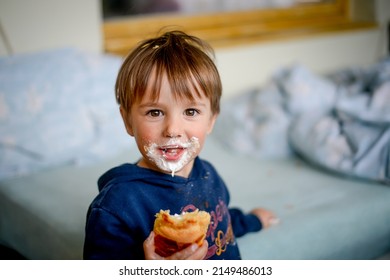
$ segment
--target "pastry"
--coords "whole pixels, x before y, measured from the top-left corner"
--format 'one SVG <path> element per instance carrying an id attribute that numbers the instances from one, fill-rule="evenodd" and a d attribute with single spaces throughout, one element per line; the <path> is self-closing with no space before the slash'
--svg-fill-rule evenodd
<path id="1" fill-rule="evenodd" d="M 210 222 L 210 214 L 204 211 L 199 211 L 198 209 L 192 212 L 184 212 L 181 214 L 170 215 L 170 210 L 160 210 L 160 212 L 156 214 L 156 218 L 154 224 L 154 230 L 155 236 L 154 240 L 156 253 L 163 257 L 167 257 L 178 251 L 179 251 L 195 243 L 201 246 L 205 238 Z"/>

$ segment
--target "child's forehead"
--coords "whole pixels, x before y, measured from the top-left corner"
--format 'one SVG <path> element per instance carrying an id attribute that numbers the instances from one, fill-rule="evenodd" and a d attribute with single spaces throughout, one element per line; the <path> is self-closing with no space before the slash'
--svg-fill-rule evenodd
<path id="1" fill-rule="evenodd" d="M 162 86 L 167 85 L 171 87 L 173 87 L 175 83 L 176 81 L 176 83 L 180 82 L 189 85 L 196 85 L 196 87 L 199 87 L 198 83 L 196 79 L 190 70 L 174 73 L 176 72 L 169 72 L 165 69 L 162 66 L 159 70 L 155 65 L 151 71 L 149 77 L 147 81 L 148 86 L 152 85 L 159 84 Z"/>
<path id="2" fill-rule="evenodd" d="M 153 103 L 157 103 L 166 99 L 173 99 L 175 102 L 183 104 L 196 104 L 210 102 L 210 101 L 204 92 L 199 89 L 198 88 L 198 92 L 191 84 L 187 85 L 190 87 L 184 92 L 182 92 L 173 90 L 170 84 L 166 84 L 156 88 L 150 87 L 147 88 L 139 100 L 140 103 L 149 102 Z"/>
<path id="3" fill-rule="evenodd" d="M 210 100 L 204 95 L 203 94 L 200 98 L 196 93 L 191 96 L 191 97 L 187 95 L 182 95 L 176 94 L 173 92 L 158 93 L 155 95 L 153 95 L 149 92 L 145 92 L 145 93 L 141 98 L 138 103 L 140 104 L 144 103 L 155 104 L 161 103 L 170 100 L 175 103 L 180 104 L 190 105 L 203 104 L 210 104 Z"/>
<path id="4" fill-rule="evenodd" d="M 184 102 L 195 102 L 203 99 L 207 99 L 205 92 L 201 88 L 198 82 L 193 75 L 186 77 L 188 78 L 181 77 L 181 79 L 177 81 L 174 79 L 170 79 L 165 71 L 158 74 L 154 70 L 148 79 L 145 91 L 142 95 L 142 99 L 145 99 L 157 101 L 160 97 L 161 93 L 168 93 L 172 95 L 177 101 Z"/>

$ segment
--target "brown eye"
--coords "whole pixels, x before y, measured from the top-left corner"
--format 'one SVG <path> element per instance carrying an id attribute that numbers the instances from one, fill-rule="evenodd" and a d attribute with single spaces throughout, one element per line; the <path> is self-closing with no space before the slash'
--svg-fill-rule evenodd
<path id="1" fill-rule="evenodd" d="M 147 112 L 147 116 L 148 115 L 152 117 L 161 117 L 159 116 L 163 115 L 162 111 L 158 110 L 151 110 Z"/>
<path id="2" fill-rule="evenodd" d="M 199 111 L 195 109 L 189 108 L 191 109 L 186 109 L 185 111 L 185 115 L 187 116 L 191 116 L 191 117 L 196 115 L 199 114 Z"/>

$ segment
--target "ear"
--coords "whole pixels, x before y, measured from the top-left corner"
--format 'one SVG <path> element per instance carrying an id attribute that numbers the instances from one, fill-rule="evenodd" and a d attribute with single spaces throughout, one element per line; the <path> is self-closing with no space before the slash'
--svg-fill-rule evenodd
<path id="1" fill-rule="evenodd" d="M 207 133 L 208 134 L 210 134 L 213 130 L 215 123 L 217 119 L 218 115 L 217 113 L 216 113 L 212 115 L 209 122 L 209 127 Z"/>
<path id="2" fill-rule="evenodd" d="M 121 106 L 119 107 L 122 118 L 123 121 L 126 128 L 127 132 L 130 136 L 134 136 L 132 125 L 130 113 L 129 113 Z"/>

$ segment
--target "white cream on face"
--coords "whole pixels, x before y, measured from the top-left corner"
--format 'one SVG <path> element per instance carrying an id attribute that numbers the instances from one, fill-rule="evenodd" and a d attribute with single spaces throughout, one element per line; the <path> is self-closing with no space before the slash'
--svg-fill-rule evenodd
<path id="1" fill-rule="evenodd" d="M 200 146 L 198 137 L 193 137 L 185 142 L 183 142 L 175 138 L 170 139 L 167 143 L 161 144 L 152 143 L 144 147 L 146 154 L 150 160 L 156 164 L 158 168 L 166 172 L 171 172 L 172 177 L 174 177 L 176 171 L 180 170 L 185 166 L 193 159 L 197 152 Z M 174 161 L 168 160 L 164 152 L 162 154 L 160 147 L 175 147 L 175 146 L 184 148 L 184 152 L 179 159 Z"/>

